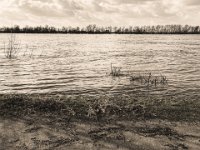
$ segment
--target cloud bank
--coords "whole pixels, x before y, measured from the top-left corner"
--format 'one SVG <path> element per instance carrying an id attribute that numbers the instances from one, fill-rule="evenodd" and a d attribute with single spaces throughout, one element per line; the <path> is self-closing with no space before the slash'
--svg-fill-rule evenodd
<path id="1" fill-rule="evenodd" d="M 22 26 L 27 25 L 51 25 L 59 27 L 64 26 L 84 26 L 90 24 L 96 24 L 104 26 L 111 25 L 115 26 L 144 25 L 169 24 L 183 24 L 200 25 L 200 11 L 199 13 L 200 5 L 200 0 L 176 0 L 172 1 L 166 0 L 1 0 L 0 3 L 0 25 L 10 26 L 14 24 L 17 24 Z"/>

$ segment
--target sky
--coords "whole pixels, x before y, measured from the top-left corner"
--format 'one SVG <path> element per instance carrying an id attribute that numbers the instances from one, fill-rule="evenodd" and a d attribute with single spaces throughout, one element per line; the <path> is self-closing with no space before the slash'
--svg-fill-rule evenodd
<path id="1" fill-rule="evenodd" d="M 85 26 L 89 24 L 96 24 L 100 26 L 131 26 L 154 25 L 177 24 L 200 25 L 200 0 L 0 0 L 0 26 L 9 26 L 18 25 L 22 26 L 29 25 L 29 26 L 48 25 L 57 27 L 68 26 Z"/>

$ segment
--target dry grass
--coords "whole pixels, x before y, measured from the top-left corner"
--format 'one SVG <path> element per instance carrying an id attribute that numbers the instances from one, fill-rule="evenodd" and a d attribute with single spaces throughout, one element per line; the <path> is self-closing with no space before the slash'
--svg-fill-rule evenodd
<path id="1" fill-rule="evenodd" d="M 0 95 L 0 117 L 22 117 L 32 115 L 37 115 L 62 119 L 68 122 L 72 119 L 95 120 L 99 121 L 119 119 L 149 119 L 153 118 L 175 120 L 200 120 L 199 113 L 200 103 L 196 100 L 192 101 L 191 99 L 187 101 L 185 100 L 179 100 L 171 98 L 167 100 L 167 97 L 159 98 L 161 97 L 149 96 L 147 97 L 143 96 L 137 98 L 133 95 L 129 95 L 115 96 L 110 97 L 105 95 L 100 97 L 82 96 L 69 97 L 63 96 L 60 97 L 56 96 L 51 97 L 39 95 Z"/>

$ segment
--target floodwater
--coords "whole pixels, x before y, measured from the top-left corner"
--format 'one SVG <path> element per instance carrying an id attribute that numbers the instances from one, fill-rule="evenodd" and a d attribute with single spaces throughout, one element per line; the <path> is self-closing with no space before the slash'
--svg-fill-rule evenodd
<path id="1" fill-rule="evenodd" d="M 48 93 L 85 94 L 111 94 L 138 93 L 147 90 L 155 94 L 173 94 L 200 95 L 200 35 L 100 35 L 46 34 L 16 34 L 16 40 L 19 45 L 19 48 L 16 59 L 9 59 L 5 58 L 4 47 L 4 43 L 7 44 L 10 34 L 0 34 L 0 93 Z M 142 84 L 129 81 L 129 76 L 150 73 L 153 75 L 161 75 L 167 76 L 168 84 L 148 87 Z M 121 67 L 121 72 L 127 76 L 113 77 L 109 75 L 111 71 L 111 64 L 116 67 Z"/>

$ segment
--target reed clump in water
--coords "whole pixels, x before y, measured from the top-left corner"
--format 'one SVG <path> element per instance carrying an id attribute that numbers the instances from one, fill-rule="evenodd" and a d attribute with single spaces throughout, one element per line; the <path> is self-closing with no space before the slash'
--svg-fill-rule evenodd
<path id="1" fill-rule="evenodd" d="M 140 75 L 140 74 L 136 76 L 130 76 L 130 81 L 135 82 L 140 82 L 140 83 L 148 86 L 155 85 L 153 86 L 162 85 L 166 85 L 168 84 L 168 80 L 167 77 L 162 75 L 158 76 L 153 76 L 152 73 L 147 73 L 149 74 Z"/>
<path id="2" fill-rule="evenodd" d="M 114 77 L 118 77 L 125 76 L 129 77 L 129 80 L 132 82 L 138 82 L 149 87 L 150 86 L 154 85 L 156 87 L 158 85 L 166 85 L 168 84 L 168 80 L 166 76 L 162 75 L 161 74 L 156 76 L 157 75 L 152 75 L 151 71 L 150 73 L 146 73 L 142 75 L 141 74 L 132 76 L 134 75 L 126 74 L 122 73 L 121 68 L 122 67 L 116 67 L 112 65 L 112 62 L 111 64 L 111 70 L 110 75 Z"/>

